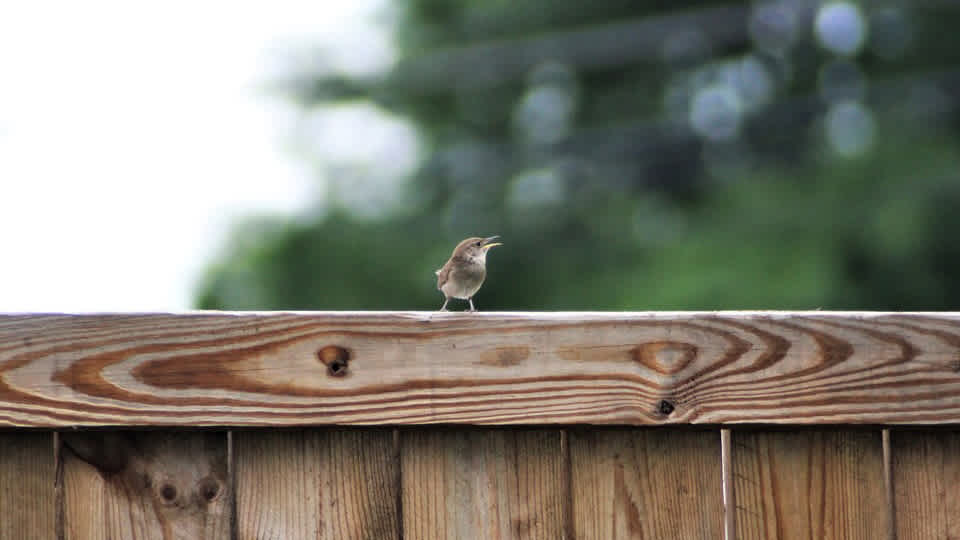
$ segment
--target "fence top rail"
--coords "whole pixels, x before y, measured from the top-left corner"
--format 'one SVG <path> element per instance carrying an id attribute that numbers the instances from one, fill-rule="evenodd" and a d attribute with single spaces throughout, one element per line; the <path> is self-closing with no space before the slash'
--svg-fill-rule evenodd
<path id="1" fill-rule="evenodd" d="M 726 311 L 722 312 L 189 312 L 168 314 L 0 314 L 0 427 L 139 426 L 272 426 L 467 424 L 487 425 L 612 424 L 655 425 L 698 424 L 960 424 L 960 313 Z"/>

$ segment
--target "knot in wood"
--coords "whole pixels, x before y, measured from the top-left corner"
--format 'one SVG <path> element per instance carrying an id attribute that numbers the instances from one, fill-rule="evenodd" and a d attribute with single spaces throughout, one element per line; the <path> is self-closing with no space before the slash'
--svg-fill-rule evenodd
<path id="1" fill-rule="evenodd" d="M 177 490 L 175 486 L 169 483 L 164 483 L 160 486 L 159 493 L 162 499 L 167 503 L 171 503 L 175 501 L 177 497 Z"/>
<path id="2" fill-rule="evenodd" d="M 334 345 L 329 345 L 320 349 L 317 354 L 319 359 L 327 368 L 328 375 L 338 377 L 346 376 L 350 356 L 350 352 L 346 348 Z"/>
<path id="3" fill-rule="evenodd" d="M 661 400 L 658 407 L 658 411 L 663 415 L 667 416 L 671 414 L 675 409 L 675 405 L 671 401 L 667 400 Z"/>
<path id="4" fill-rule="evenodd" d="M 208 503 L 215 500 L 221 491 L 220 482 L 215 478 L 211 476 L 207 476 L 200 480 L 198 484 L 198 492 L 203 500 Z"/>
<path id="5" fill-rule="evenodd" d="M 665 375 L 676 373 L 684 369 L 697 357 L 697 346 L 688 343 L 669 341 L 655 341 L 638 345 L 631 352 L 633 359 L 648 368 Z"/>

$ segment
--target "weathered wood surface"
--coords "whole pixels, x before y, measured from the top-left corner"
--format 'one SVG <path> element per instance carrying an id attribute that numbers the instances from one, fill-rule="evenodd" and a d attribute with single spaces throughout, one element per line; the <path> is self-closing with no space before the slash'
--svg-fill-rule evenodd
<path id="1" fill-rule="evenodd" d="M 497 430 L 442 431 L 401 431 L 403 538 L 527 540 L 559 540 L 572 538 L 566 531 L 565 506 L 567 502 L 566 472 L 559 431 Z"/>
<path id="2" fill-rule="evenodd" d="M 885 497 L 887 536 L 887 540 L 897 540 L 895 497 L 893 482 L 893 468 L 892 453 L 890 437 L 890 428 L 881 430 L 882 448 L 883 473 L 885 493 Z"/>
<path id="3" fill-rule="evenodd" d="M 0 432 L 0 540 L 21 540 L 27 538 L 55 538 L 55 494 L 54 487 L 55 472 L 54 449 L 51 433 L 28 433 Z"/>
<path id="4" fill-rule="evenodd" d="M 832 539 L 873 540 L 888 538 L 888 507 L 886 503 L 880 431 L 843 431 L 755 432 L 732 430 L 732 444 L 738 540 Z"/>
<path id="5" fill-rule="evenodd" d="M 960 431 L 894 428 L 886 446 L 880 429 L 759 430 L 753 427 L 718 430 L 580 427 L 566 429 L 429 427 L 373 429 L 248 430 L 233 432 L 232 454 L 224 432 L 185 430 L 157 431 L 70 431 L 62 433 L 59 469 L 50 432 L 0 431 L 0 540 L 28 538 L 191 538 L 463 538 L 536 539 L 697 538 L 778 539 L 960 539 Z M 726 504 L 733 504 L 733 522 L 724 520 Z"/>
<path id="6" fill-rule="evenodd" d="M 64 471 L 64 517 L 66 538 L 73 540 L 120 538 L 133 540 L 152 539 L 229 539 L 232 506 L 228 474 L 226 432 L 88 432 L 67 434 L 62 437 L 65 448 L 61 453 Z"/>
<path id="7" fill-rule="evenodd" d="M 897 533 L 898 540 L 955 540 L 960 538 L 960 431 L 940 432 L 902 431 L 892 430 L 891 438 Z"/>
<path id="8" fill-rule="evenodd" d="M 723 496 L 723 540 L 735 540 L 736 536 L 736 510 L 735 484 L 733 468 L 732 447 L 732 433 L 730 429 L 721 429 L 721 440 L 722 484 Z"/>
<path id="9" fill-rule="evenodd" d="M 235 475 L 237 498 L 237 540 L 310 538 L 335 540 L 400 538 L 400 519 L 398 505 L 399 487 L 399 466 L 393 430 L 316 430 L 312 431 L 266 431 L 234 432 Z"/>
<path id="10" fill-rule="evenodd" d="M 198 313 L 174 315 L 0 315 L 0 426 L 128 425 L 223 425 L 424 424 L 429 423 L 500 424 L 854 423 L 937 424 L 960 422 L 960 314 L 898 314 L 802 312 L 654 313 Z"/>
<path id="11" fill-rule="evenodd" d="M 723 537 L 723 512 L 720 437 L 718 431 L 674 431 L 620 429 L 616 430 L 571 431 L 570 436 L 572 506 L 574 539 L 595 540 L 663 538 L 717 539 Z"/>

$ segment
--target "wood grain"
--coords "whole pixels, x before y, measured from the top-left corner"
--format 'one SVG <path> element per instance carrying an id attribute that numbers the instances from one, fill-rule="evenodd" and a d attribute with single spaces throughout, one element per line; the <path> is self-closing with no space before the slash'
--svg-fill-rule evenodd
<path id="1" fill-rule="evenodd" d="M 895 496 L 893 474 L 892 450 L 889 429 L 882 429 L 882 449 L 883 471 L 885 493 L 887 540 L 897 540 Z"/>
<path id="2" fill-rule="evenodd" d="M 684 424 L 688 423 L 885 424 L 946 424 L 960 422 L 960 313 L 918 314 L 790 312 L 668 313 L 194 313 L 175 315 L 0 315 L 0 426 L 219 426 L 357 424 Z"/>
<path id="3" fill-rule="evenodd" d="M 887 537 L 887 515 L 880 431 L 842 431 L 756 432 L 733 430 L 733 453 L 737 515 L 737 536 L 739 540 L 829 539 L 874 540 Z"/>
<path id="4" fill-rule="evenodd" d="M 55 496 L 54 487 L 55 471 L 54 450 L 51 433 L 9 433 L 0 433 L 0 540 L 20 540 L 26 538 L 55 538 Z"/>
<path id="5" fill-rule="evenodd" d="M 315 430 L 311 431 L 234 431 L 235 472 L 237 496 L 237 536 L 238 540 L 267 539 L 387 539 L 400 537 L 400 521 L 397 505 L 399 470 L 392 430 Z"/>
<path id="6" fill-rule="evenodd" d="M 715 431 L 666 431 L 643 429 L 621 429 L 617 430 L 570 431 L 571 447 L 574 537 L 582 540 L 641 539 L 653 538 L 714 539 L 723 538 L 723 522 L 722 477 L 719 433 Z"/>
<path id="7" fill-rule="evenodd" d="M 721 451 L 722 473 L 723 508 L 723 540 L 736 540 L 736 514 L 735 481 L 733 472 L 732 449 L 732 433 L 730 429 L 721 429 Z"/>
<path id="8" fill-rule="evenodd" d="M 565 473 L 560 431 L 554 430 L 475 430 L 402 431 L 402 498 L 404 538 L 418 539 L 561 540 L 565 538 Z"/>
<path id="9" fill-rule="evenodd" d="M 960 431 L 940 432 L 904 431 L 893 430 L 891 434 L 897 533 L 898 540 L 955 540 L 960 538 L 960 464 Z"/>
<path id="10" fill-rule="evenodd" d="M 62 434 L 65 448 L 61 453 L 63 457 L 66 538 L 74 540 L 95 539 L 230 539 L 230 490 L 227 472 L 226 449 L 226 434 L 214 432 L 89 432 Z"/>

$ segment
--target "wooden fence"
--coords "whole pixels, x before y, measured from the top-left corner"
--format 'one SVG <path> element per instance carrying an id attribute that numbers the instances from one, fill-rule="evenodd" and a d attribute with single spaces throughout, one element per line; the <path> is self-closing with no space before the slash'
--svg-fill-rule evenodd
<path id="1" fill-rule="evenodd" d="M 712 313 L 196 313 L 172 315 L 0 315 L 0 539 L 203 538 L 274 539 L 721 539 L 958 539 L 960 530 L 960 313 L 719 312 Z"/>

